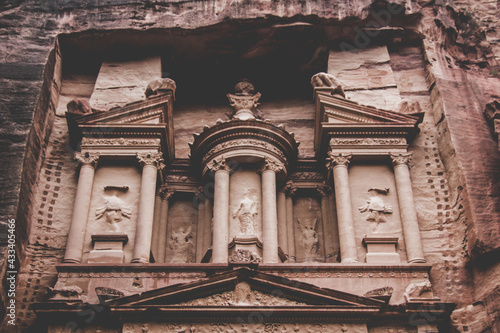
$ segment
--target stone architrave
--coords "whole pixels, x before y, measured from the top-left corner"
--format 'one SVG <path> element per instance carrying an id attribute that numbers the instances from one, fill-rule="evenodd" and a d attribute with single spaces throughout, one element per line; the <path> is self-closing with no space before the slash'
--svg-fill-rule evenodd
<path id="1" fill-rule="evenodd" d="M 63 262 L 68 263 L 80 263 L 82 259 L 84 243 L 84 238 L 86 230 L 89 212 L 90 203 L 93 185 L 95 170 L 100 155 L 99 153 L 79 152 L 75 152 L 75 159 L 79 161 L 81 165 L 74 205 L 73 213 L 67 242 L 65 256 Z"/>
<path id="2" fill-rule="evenodd" d="M 160 190 L 161 200 L 160 215 L 159 228 L 158 255 L 159 255 L 158 262 L 162 263 L 166 263 L 166 256 L 167 250 L 166 245 L 168 225 L 168 218 L 169 202 L 174 193 L 173 191 L 169 191 L 167 188 L 163 188 Z"/>
<path id="3" fill-rule="evenodd" d="M 425 259 L 423 251 L 422 244 L 413 194 L 413 193 L 408 164 L 411 159 L 412 154 L 409 153 L 401 154 L 390 154 L 393 164 L 398 197 L 400 213 L 407 253 L 408 262 L 413 263 L 424 263 Z"/>
<path id="4" fill-rule="evenodd" d="M 229 189 L 230 169 L 224 157 L 219 158 L 214 160 L 207 166 L 210 171 L 214 173 L 214 183 L 213 232 L 213 236 L 212 263 L 228 263 L 228 250 L 229 216 Z"/>
<path id="5" fill-rule="evenodd" d="M 138 161 L 142 166 L 141 190 L 139 202 L 139 208 L 134 248 L 132 262 L 135 263 L 145 263 L 149 262 L 151 246 L 151 239 L 153 227 L 153 221 L 156 186 L 158 168 L 161 167 L 162 157 L 162 153 L 158 152 L 142 152 L 137 154 Z"/>
<path id="6" fill-rule="evenodd" d="M 345 154 L 341 153 L 337 154 L 328 151 L 328 159 L 327 168 L 333 170 L 334 183 L 336 202 L 339 233 L 339 238 L 342 263 L 354 263 L 358 262 L 352 210 L 349 179 L 348 176 L 348 165 L 353 154 Z"/>
<path id="7" fill-rule="evenodd" d="M 277 163 L 266 158 L 263 166 L 261 170 L 262 176 L 262 199 L 263 221 L 263 263 L 276 263 L 280 262 L 278 251 L 278 225 L 276 199 L 276 173 L 281 171 L 285 168 L 281 163 Z"/>

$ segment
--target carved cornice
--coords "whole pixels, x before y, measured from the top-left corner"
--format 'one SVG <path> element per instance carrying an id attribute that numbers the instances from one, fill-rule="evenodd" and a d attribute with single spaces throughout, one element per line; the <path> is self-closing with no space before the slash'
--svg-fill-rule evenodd
<path id="1" fill-rule="evenodd" d="M 81 152 L 75 152 L 75 154 L 74 158 L 78 161 L 83 165 L 88 166 L 90 166 L 94 168 L 96 167 L 100 156 L 100 153 L 96 152 L 91 152 L 93 153 L 87 152 L 83 153 Z"/>
<path id="2" fill-rule="evenodd" d="M 212 172 L 216 172 L 221 170 L 229 172 L 231 171 L 231 168 L 227 165 L 225 156 L 224 158 L 222 155 L 221 157 L 213 159 L 207 166 L 208 170 L 209 170 Z"/>
<path id="3" fill-rule="evenodd" d="M 276 173 L 284 170 L 284 166 L 282 163 L 278 163 L 267 158 L 266 157 L 264 163 L 262 166 L 259 170 L 261 173 L 268 170 L 274 171 Z"/>
<path id="4" fill-rule="evenodd" d="M 143 167 L 146 166 L 153 166 L 153 167 L 161 169 L 163 160 L 162 157 L 162 153 L 160 152 L 153 153 L 147 152 L 141 152 L 136 155 L 139 162 Z"/>
<path id="5" fill-rule="evenodd" d="M 328 169 L 332 169 L 336 166 L 347 166 L 350 162 L 350 160 L 352 156 L 352 154 L 328 152 L 328 156 L 326 166 Z"/>
<path id="6" fill-rule="evenodd" d="M 406 153 L 392 154 L 392 153 L 388 155 L 391 157 L 394 166 L 403 165 L 408 165 L 412 158 L 412 153 Z"/>

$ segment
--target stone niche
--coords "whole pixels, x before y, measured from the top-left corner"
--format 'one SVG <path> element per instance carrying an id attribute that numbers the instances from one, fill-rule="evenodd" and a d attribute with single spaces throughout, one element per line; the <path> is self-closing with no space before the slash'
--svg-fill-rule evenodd
<path id="1" fill-rule="evenodd" d="M 176 192 L 172 198 L 168 213 L 168 222 L 166 239 L 165 258 L 165 263 L 195 263 L 195 256 L 197 233 L 197 223 L 198 211 L 194 205 L 194 193 Z"/>
<path id="2" fill-rule="evenodd" d="M 106 235 L 110 236 L 117 235 L 128 236 L 128 241 L 123 245 L 124 263 L 130 262 L 134 246 L 141 182 L 141 172 L 138 166 L 133 162 L 128 163 L 125 161 L 103 161 L 101 165 L 96 170 L 90 204 L 89 217 L 85 236 L 83 262 L 89 261 L 89 251 L 96 250 L 95 246 L 100 246 L 100 242 L 93 241 L 92 237 L 96 235 Z M 100 262 L 95 256 L 97 252 L 93 252 L 92 258 L 91 262 Z"/>
<path id="3" fill-rule="evenodd" d="M 316 189 L 298 189 L 295 196 L 294 207 L 293 211 L 294 221 L 295 248 L 296 258 L 297 262 L 325 262 L 324 237 L 329 237 L 324 234 L 324 229 L 321 211 L 321 203 Z"/>
<path id="4" fill-rule="evenodd" d="M 395 252 L 397 246 L 397 252 L 400 256 L 401 263 L 406 261 L 406 255 L 401 223 L 397 193 L 393 170 L 389 163 L 384 160 L 364 161 L 353 161 L 349 167 L 349 178 L 351 191 L 352 209 L 354 221 L 356 242 L 359 260 L 361 262 L 369 262 L 366 257 L 367 249 L 379 249 L 381 245 L 388 248 L 392 246 L 392 250 L 384 249 L 384 251 L 392 256 Z M 386 240 L 389 238 L 397 238 L 397 244 L 390 244 L 384 242 L 379 246 L 374 245 L 373 241 L 380 237 Z M 366 244 L 362 241 L 367 237 L 371 239 L 370 244 Z M 396 264 L 400 262 L 393 258 L 391 262 Z"/>

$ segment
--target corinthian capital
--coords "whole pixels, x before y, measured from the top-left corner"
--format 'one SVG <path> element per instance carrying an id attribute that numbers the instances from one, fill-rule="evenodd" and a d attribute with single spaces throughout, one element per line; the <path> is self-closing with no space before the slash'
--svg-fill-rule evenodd
<path id="1" fill-rule="evenodd" d="M 163 200 L 167 201 L 173 196 L 174 192 L 175 191 L 169 190 L 167 187 L 163 187 L 158 190 L 159 194 L 162 199 Z"/>
<path id="2" fill-rule="evenodd" d="M 330 169 L 338 165 L 340 165 L 347 166 L 349 163 L 352 156 L 352 154 L 340 153 L 336 153 L 328 152 L 328 156 L 326 166 L 329 170 Z"/>
<path id="3" fill-rule="evenodd" d="M 215 172 L 221 170 L 223 170 L 229 172 L 231 171 L 231 168 L 227 165 L 226 158 L 222 156 L 221 157 L 213 159 L 210 163 L 208 163 L 207 167 L 211 172 Z"/>
<path id="4" fill-rule="evenodd" d="M 288 181 L 285 186 L 284 188 L 286 192 L 287 196 L 291 197 L 291 196 L 295 195 L 297 189 L 295 185 L 294 185 L 292 181 Z"/>
<path id="5" fill-rule="evenodd" d="M 281 163 L 275 162 L 267 158 L 266 157 L 264 163 L 262 166 L 259 171 L 262 172 L 266 171 L 267 170 L 271 170 L 275 172 L 275 173 L 278 172 L 282 171 L 284 169 L 284 165 Z"/>
<path id="6" fill-rule="evenodd" d="M 97 164 L 100 155 L 101 154 L 97 152 L 95 153 L 91 153 L 87 152 L 83 153 L 79 152 L 75 152 L 75 159 L 79 161 L 83 165 L 87 165 L 91 166 L 95 168 Z"/>
<path id="7" fill-rule="evenodd" d="M 141 152 L 136 154 L 138 160 L 142 167 L 151 165 L 157 168 L 161 167 L 163 161 L 161 152 L 148 153 L 146 152 Z"/>
<path id="8" fill-rule="evenodd" d="M 392 154 L 393 153 L 389 154 L 392 160 L 394 166 L 406 164 L 407 166 L 409 162 L 410 162 L 412 157 L 412 153 L 406 153 Z"/>
<path id="9" fill-rule="evenodd" d="M 331 192 L 331 190 L 330 186 L 326 185 L 327 184 L 317 185 L 317 190 L 320 194 L 322 198 L 325 197 L 329 196 Z"/>

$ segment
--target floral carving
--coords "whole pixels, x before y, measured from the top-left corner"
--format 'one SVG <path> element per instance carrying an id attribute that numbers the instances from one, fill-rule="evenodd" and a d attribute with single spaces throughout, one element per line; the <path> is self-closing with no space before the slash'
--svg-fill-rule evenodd
<path id="1" fill-rule="evenodd" d="M 248 263 L 257 264 L 261 262 L 261 258 L 255 253 L 248 250 L 241 249 L 237 249 L 234 254 L 232 254 L 229 258 L 229 262 L 232 263 Z"/>
<path id="2" fill-rule="evenodd" d="M 111 145 L 128 146 L 160 145 L 160 139 L 136 139 L 114 138 L 82 138 L 82 145 Z"/>
<path id="3" fill-rule="evenodd" d="M 388 286 L 385 287 L 372 290 L 364 294 L 365 297 L 387 296 L 391 296 L 393 293 L 393 288 Z"/>
<path id="4" fill-rule="evenodd" d="M 330 146 L 335 145 L 397 145 L 406 144 L 406 140 L 403 138 L 347 138 L 334 138 L 330 140 Z"/>
<path id="5" fill-rule="evenodd" d="M 225 158 L 221 156 L 221 157 L 213 159 L 207 166 L 207 167 L 210 171 L 215 172 L 221 170 L 223 170 L 229 172 L 231 171 L 231 168 L 227 165 L 226 160 Z"/>

